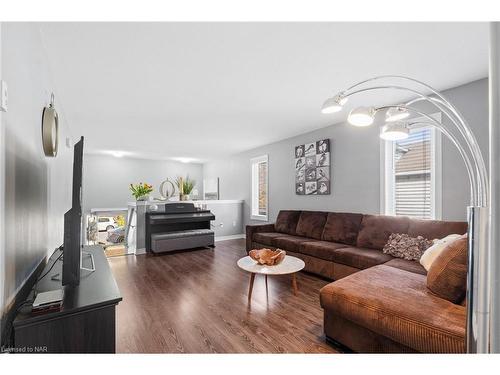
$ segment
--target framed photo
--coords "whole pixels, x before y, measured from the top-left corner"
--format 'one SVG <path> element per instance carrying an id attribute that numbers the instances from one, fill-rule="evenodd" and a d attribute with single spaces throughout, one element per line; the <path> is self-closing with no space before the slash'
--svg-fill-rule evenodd
<path id="1" fill-rule="evenodd" d="M 305 195 L 305 182 L 300 182 L 296 183 L 296 194 L 299 195 Z"/>
<path id="2" fill-rule="evenodd" d="M 299 145 L 294 148 L 295 166 L 295 190 L 297 195 L 329 195 L 331 192 L 331 146 L 329 138 L 318 141 Z"/>
<path id="3" fill-rule="evenodd" d="M 305 152 L 304 145 L 300 145 L 295 147 L 295 158 L 303 158 L 305 156 Z"/>
<path id="4" fill-rule="evenodd" d="M 306 191 L 306 195 L 312 195 L 317 194 L 317 185 L 316 181 L 311 181 L 313 182 L 307 182 L 305 183 Z"/>

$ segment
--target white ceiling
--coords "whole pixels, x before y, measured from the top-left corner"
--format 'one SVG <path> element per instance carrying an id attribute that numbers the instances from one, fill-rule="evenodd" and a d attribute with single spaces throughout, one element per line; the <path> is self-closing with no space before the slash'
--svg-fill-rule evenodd
<path id="1" fill-rule="evenodd" d="M 163 159 L 180 157 L 203 161 L 246 150 L 342 121 L 347 116 L 345 112 L 327 116 L 320 114 L 319 108 L 327 97 L 360 80 L 381 74 L 404 74 L 420 79 L 441 90 L 486 77 L 488 72 L 488 25 L 483 23 L 158 23 L 41 23 L 40 27 L 65 118 L 75 136 L 85 135 L 87 152 L 127 151 L 132 156 Z M 383 96 L 369 101 L 399 100 L 394 96 Z"/>

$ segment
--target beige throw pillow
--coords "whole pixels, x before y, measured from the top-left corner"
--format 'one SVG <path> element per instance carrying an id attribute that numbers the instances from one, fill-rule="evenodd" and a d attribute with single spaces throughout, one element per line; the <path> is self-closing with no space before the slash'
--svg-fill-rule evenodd
<path id="1" fill-rule="evenodd" d="M 457 234 L 451 234 L 441 239 L 435 239 L 432 246 L 425 251 L 420 259 L 420 264 L 428 271 L 434 261 L 441 253 L 446 247 L 449 243 L 461 237 L 461 235 Z"/>

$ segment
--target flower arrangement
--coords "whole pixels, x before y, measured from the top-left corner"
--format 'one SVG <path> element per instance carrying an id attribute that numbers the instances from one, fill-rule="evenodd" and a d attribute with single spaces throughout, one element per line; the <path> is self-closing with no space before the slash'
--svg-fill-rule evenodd
<path id="1" fill-rule="evenodd" d="M 180 197 L 180 200 L 189 200 L 189 196 L 193 189 L 195 185 L 195 180 L 190 179 L 187 175 L 186 178 L 181 177 L 177 177 L 175 182 L 178 188 Z"/>
<path id="2" fill-rule="evenodd" d="M 153 186 L 146 183 L 142 183 L 141 181 L 141 183 L 134 185 L 135 184 L 130 184 L 130 189 L 132 193 L 132 194 L 138 201 L 147 200 L 148 196 L 153 190 Z"/>

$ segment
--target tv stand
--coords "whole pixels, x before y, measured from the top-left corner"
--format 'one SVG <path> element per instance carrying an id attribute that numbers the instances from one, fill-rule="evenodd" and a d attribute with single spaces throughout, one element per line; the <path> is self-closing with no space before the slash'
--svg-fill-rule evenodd
<path id="1" fill-rule="evenodd" d="M 95 272 L 96 268 L 95 267 L 95 263 L 94 258 L 92 253 L 87 251 L 83 251 L 81 252 L 82 256 L 81 264 L 80 269 L 83 270 L 93 272 Z M 83 266 L 83 255 L 88 255 L 90 258 L 91 262 L 91 266 L 90 268 L 86 267 Z"/>
<path id="2" fill-rule="evenodd" d="M 14 341 L 14 350 L 18 352 L 37 353 L 115 353 L 115 312 L 116 306 L 122 299 L 116 283 L 103 250 L 101 246 L 84 246 L 84 250 L 92 256 L 93 261 L 89 262 L 89 257 L 83 257 L 82 262 L 91 263 L 94 272 L 81 273 L 80 285 L 73 287 L 64 287 L 64 297 L 61 311 L 53 311 L 38 315 L 31 314 L 30 308 L 21 310 L 13 321 Z M 62 273 L 62 262 L 58 262 L 49 273 L 38 283 L 37 292 L 43 292 L 62 288 L 61 280 L 52 280 L 52 276 Z M 57 258 L 57 251 L 51 258 L 40 275 L 43 275 Z"/>

